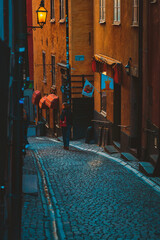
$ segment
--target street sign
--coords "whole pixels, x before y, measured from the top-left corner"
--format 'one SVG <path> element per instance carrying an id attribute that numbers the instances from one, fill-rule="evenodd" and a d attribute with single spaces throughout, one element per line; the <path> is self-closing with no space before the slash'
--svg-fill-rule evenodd
<path id="1" fill-rule="evenodd" d="M 84 55 L 75 55 L 75 61 L 84 61 Z"/>

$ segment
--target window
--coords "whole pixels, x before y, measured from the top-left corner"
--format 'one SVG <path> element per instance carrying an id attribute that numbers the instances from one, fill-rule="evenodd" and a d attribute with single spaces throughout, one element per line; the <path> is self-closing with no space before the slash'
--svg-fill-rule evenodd
<path id="1" fill-rule="evenodd" d="M 64 0 L 60 0 L 60 20 L 64 20 L 65 16 L 64 7 Z"/>
<path id="2" fill-rule="evenodd" d="M 43 82 L 46 83 L 46 54 L 43 50 L 42 54 L 43 68 Z"/>
<path id="3" fill-rule="evenodd" d="M 55 11 L 54 4 L 54 0 L 51 0 L 51 20 L 54 20 L 55 18 Z"/>
<path id="4" fill-rule="evenodd" d="M 133 18 L 132 25 L 134 26 L 138 26 L 139 24 L 139 6 L 138 8 L 139 4 L 139 0 L 133 0 Z"/>
<path id="5" fill-rule="evenodd" d="M 100 6 L 99 4 L 100 10 L 99 8 L 100 12 L 100 20 L 99 18 L 100 23 L 104 23 L 105 21 L 105 0 L 100 0 Z"/>
<path id="6" fill-rule="evenodd" d="M 55 82 L 55 57 L 53 54 L 51 57 L 51 66 L 52 70 L 51 68 L 52 78 L 52 85 L 53 85 L 57 84 Z"/>
<path id="7" fill-rule="evenodd" d="M 107 104 L 106 106 L 107 102 L 107 96 L 106 92 L 102 91 L 104 92 L 101 92 L 101 113 L 102 111 L 105 115 L 106 114 L 106 110 Z"/>
<path id="8" fill-rule="evenodd" d="M 114 0 L 114 24 L 118 24 L 119 26 L 120 22 L 120 15 L 121 11 L 120 4 L 120 0 Z"/>

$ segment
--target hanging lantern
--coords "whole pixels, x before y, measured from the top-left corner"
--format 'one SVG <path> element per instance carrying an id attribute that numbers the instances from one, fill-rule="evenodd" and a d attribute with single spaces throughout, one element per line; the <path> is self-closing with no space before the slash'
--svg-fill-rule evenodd
<path id="1" fill-rule="evenodd" d="M 37 12 L 37 22 L 42 29 L 45 23 L 46 25 L 46 20 L 48 11 L 46 9 L 44 6 L 44 0 L 41 0 L 40 6 L 39 7 L 36 12 Z"/>

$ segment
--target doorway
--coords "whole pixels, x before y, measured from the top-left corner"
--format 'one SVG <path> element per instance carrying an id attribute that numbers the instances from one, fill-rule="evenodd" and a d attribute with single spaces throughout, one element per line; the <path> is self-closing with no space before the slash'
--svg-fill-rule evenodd
<path id="1" fill-rule="evenodd" d="M 131 116 L 131 121 L 130 138 L 130 148 L 136 149 L 137 151 L 137 144 L 138 128 L 138 117 L 139 113 L 138 106 L 138 78 L 132 76 L 131 81 L 131 114 L 130 112 Z"/>
<path id="2" fill-rule="evenodd" d="M 120 85 L 116 83 L 114 83 L 114 99 L 113 103 L 114 101 L 113 117 L 114 122 L 113 123 L 113 132 L 112 130 L 113 137 L 113 141 L 115 141 L 119 143 L 120 143 L 120 139 L 121 127 L 120 129 L 121 121 L 121 85 Z"/>

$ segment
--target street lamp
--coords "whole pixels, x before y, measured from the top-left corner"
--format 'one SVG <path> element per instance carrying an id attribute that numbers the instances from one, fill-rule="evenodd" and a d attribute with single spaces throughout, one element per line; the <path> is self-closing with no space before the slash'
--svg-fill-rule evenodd
<path id="1" fill-rule="evenodd" d="M 132 59 L 130 58 L 129 57 L 128 63 L 125 67 L 126 72 L 129 76 L 130 74 L 130 63 Z"/>
<path id="2" fill-rule="evenodd" d="M 45 23 L 46 25 L 46 20 L 48 11 L 46 9 L 44 6 L 44 0 L 41 0 L 40 6 L 39 7 L 36 12 L 37 14 L 37 22 L 39 26 L 26 26 L 29 28 L 33 28 L 33 29 L 37 28 L 41 28 L 42 29 L 44 25 Z"/>

